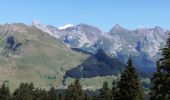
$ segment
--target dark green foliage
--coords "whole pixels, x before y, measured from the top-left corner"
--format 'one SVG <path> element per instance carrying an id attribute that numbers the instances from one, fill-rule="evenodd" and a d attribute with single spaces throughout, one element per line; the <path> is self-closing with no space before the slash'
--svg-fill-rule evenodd
<path id="1" fill-rule="evenodd" d="M 117 98 L 114 99 L 119 100 L 141 100 L 144 98 L 142 98 L 143 96 L 141 92 L 142 92 L 142 91 L 139 80 L 138 79 L 135 68 L 133 66 L 131 58 L 130 57 L 127 63 L 127 66 L 123 72 L 121 73 L 121 77 L 119 82 L 118 85 Z"/>
<path id="2" fill-rule="evenodd" d="M 160 58 L 158 62 L 157 60 L 157 70 L 154 74 L 152 79 L 151 80 L 152 85 L 151 92 L 151 100 L 170 100 L 170 35 L 165 46 L 163 49 L 161 49 L 162 56 L 161 59 Z"/>
<path id="3" fill-rule="evenodd" d="M 65 99 L 64 94 L 60 93 L 58 96 L 58 100 L 65 100 L 64 97 Z"/>
<path id="4" fill-rule="evenodd" d="M 33 100 L 34 96 L 34 88 L 35 90 L 33 83 L 27 84 L 29 83 L 21 83 L 18 89 L 15 90 L 13 94 L 13 99 L 16 100 Z"/>
<path id="5" fill-rule="evenodd" d="M 48 92 L 48 100 L 57 100 L 57 98 L 56 89 L 53 87 L 52 86 Z"/>
<path id="6" fill-rule="evenodd" d="M 48 96 L 47 91 L 43 89 L 44 90 L 36 88 L 36 90 L 34 92 L 34 100 L 48 100 Z"/>
<path id="7" fill-rule="evenodd" d="M 84 99 L 82 100 L 89 100 L 89 98 L 87 94 L 85 93 Z"/>
<path id="8" fill-rule="evenodd" d="M 11 96 L 10 98 L 10 92 L 8 87 L 6 86 L 4 85 L 6 84 L 2 84 L 1 88 L 0 89 L 0 100 L 10 100 Z"/>
<path id="9" fill-rule="evenodd" d="M 18 88 L 14 91 L 12 100 L 57 100 L 56 89 L 53 87 L 52 86 L 48 92 L 46 90 L 37 88 L 36 87 L 36 90 L 34 86 L 33 83 L 27 84 L 29 83 L 21 83 L 19 87 L 20 88 Z"/>
<path id="10" fill-rule="evenodd" d="M 102 90 L 101 88 L 100 93 L 98 97 L 98 100 L 111 100 L 112 96 L 111 95 L 111 91 L 108 86 L 108 84 L 109 83 L 105 82 L 103 84 Z"/>
<path id="11" fill-rule="evenodd" d="M 111 100 L 114 100 L 116 97 L 116 89 L 117 91 L 115 81 L 112 82 L 111 97 Z"/>
<path id="12" fill-rule="evenodd" d="M 82 86 L 80 84 L 78 79 L 76 79 L 74 83 L 75 84 L 71 84 L 69 85 L 67 90 L 66 91 L 65 100 L 83 100 L 83 96 L 84 98 L 83 93 Z"/>
<path id="13" fill-rule="evenodd" d="M 94 96 L 93 95 L 92 100 L 97 100 L 97 98 L 98 97 Z"/>

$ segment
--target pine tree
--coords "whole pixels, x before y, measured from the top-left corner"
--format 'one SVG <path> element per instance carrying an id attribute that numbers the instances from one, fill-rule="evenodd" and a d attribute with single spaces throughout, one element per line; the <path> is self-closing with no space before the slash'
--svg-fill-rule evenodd
<path id="1" fill-rule="evenodd" d="M 65 99 L 64 94 L 65 93 L 60 93 L 58 96 L 58 100 L 65 100 L 64 97 Z"/>
<path id="2" fill-rule="evenodd" d="M 151 92 L 151 100 L 170 100 L 170 34 L 169 37 L 167 40 L 165 47 L 162 49 L 161 50 L 162 57 L 157 62 L 157 69 L 153 76 L 153 78 L 151 80 L 152 85 Z"/>
<path id="3" fill-rule="evenodd" d="M 83 96 L 84 98 L 83 93 L 82 86 L 81 86 L 79 81 L 77 78 L 74 83 L 75 84 L 71 84 L 67 87 L 69 88 L 66 90 L 65 100 L 83 100 Z"/>
<path id="4" fill-rule="evenodd" d="M 114 80 L 112 83 L 111 96 L 112 100 L 114 100 L 116 97 L 116 85 Z"/>
<path id="5" fill-rule="evenodd" d="M 0 89 L 0 100 L 10 100 L 11 96 L 10 98 L 10 91 L 8 87 L 4 85 L 6 84 L 3 83 Z"/>
<path id="6" fill-rule="evenodd" d="M 75 92 L 78 92 L 74 94 L 78 95 L 76 97 L 77 99 L 75 100 L 83 100 L 83 96 L 84 98 L 83 93 L 82 87 L 78 79 L 76 79 L 74 83 L 75 88 Z"/>
<path id="7" fill-rule="evenodd" d="M 83 100 L 89 100 L 89 98 L 87 94 L 86 92 Z"/>
<path id="8" fill-rule="evenodd" d="M 96 95 L 93 95 L 92 98 L 92 100 L 98 100 Z"/>
<path id="9" fill-rule="evenodd" d="M 34 100 L 48 100 L 47 91 L 43 89 L 44 90 L 36 88 L 34 92 Z"/>
<path id="10" fill-rule="evenodd" d="M 48 100 L 57 100 L 57 98 L 56 89 L 53 87 L 51 87 L 48 93 Z"/>
<path id="11" fill-rule="evenodd" d="M 33 100 L 34 96 L 34 88 L 35 90 L 33 83 L 27 84 L 29 83 L 21 83 L 18 89 L 15 90 L 13 94 L 13 100 Z"/>
<path id="12" fill-rule="evenodd" d="M 108 84 L 109 83 L 105 82 L 104 81 L 102 89 L 100 90 L 100 94 L 99 95 L 98 100 L 111 100 L 111 91 L 108 86 Z"/>
<path id="13" fill-rule="evenodd" d="M 142 91 L 140 84 L 140 83 L 137 76 L 135 68 L 133 66 L 131 58 L 130 57 L 127 63 L 127 66 L 126 66 L 124 71 L 121 74 L 120 81 L 118 83 L 118 98 L 117 96 L 116 100 L 141 100 L 144 98 L 140 97 L 139 98 L 139 93 L 141 96 L 141 89 Z"/>
<path id="14" fill-rule="evenodd" d="M 74 100 L 73 95 L 73 93 L 74 87 L 72 83 L 70 85 L 69 84 L 65 94 L 65 100 Z"/>

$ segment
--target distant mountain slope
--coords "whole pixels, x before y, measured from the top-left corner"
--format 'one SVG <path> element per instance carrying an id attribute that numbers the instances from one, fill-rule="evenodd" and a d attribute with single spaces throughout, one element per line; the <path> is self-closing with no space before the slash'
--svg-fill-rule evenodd
<path id="1" fill-rule="evenodd" d="M 146 71 L 148 67 L 150 70 L 147 71 L 149 71 L 154 71 L 155 61 L 159 58 L 160 54 L 159 49 L 163 47 L 165 44 L 167 37 L 167 36 L 170 31 L 157 26 L 153 28 L 140 28 L 133 30 L 129 30 L 124 28 L 117 24 L 108 32 L 103 32 L 99 29 L 93 26 L 85 24 L 80 24 L 61 30 L 57 28 L 52 26 L 46 26 L 47 29 L 52 33 L 53 33 L 53 36 L 58 38 L 69 47 L 74 48 L 82 49 L 84 51 L 89 52 L 94 54 L 96 53 L 98 49 L 102 49 L 108 52 L 116 58 L 117 58 L 124 61 L 124 63 L 126 62 L 129 56 L 130 56 L 134 59 L 139 59 L 134 61 L 134 63 L 138 68 Z"/>
<path id="2" fill-rule="evenodd" d="M 81 64 L 77 67 L 67 71 L 65 77 L 80 78 L 90 78 L 100 76 L 109 76 L 114 75 L 118 76 L 119 73 L 120 75 L 121 69 L 122 71 L 125 66 L 126 65 L 117 59 L 113 58 L 112 58 L 107 55 L 106 54 L 101 48 L 96 54 L 89 57 Z"/>
<path id="3" fill-rule="evenodd" d="M 43 88 L 47 88 L 48 86 L 52 85 L 60 87 L 62 83 L 63 77 L 64 74 L 66 70 L 68 70 L 81 63 L 87 56 L 81 53 L 76 52 L 72 50 L 66 46 L 59 40 L 53 37 L 39 29 L 33 26 L 28 26 L 24 24 L 7 24 L 3 25 L 0 25 L 0 82 L 6 81 L 9 83 L 10 87 L 14 88 L 21 82 L 25 81 L 29 82 L 33 82 L 38 86 Z"/>
<path id="4" fill-rule="evenodd" d="M 102 76 L 112 76 L 110 75 L 118 76 L 124 68 L 126 65 L 127 64 L 117 59 L 107 55 L 104 50 L 100 49 L 99 49 L 97 53 L 94 55 L 92 55 L 86 59 L 79 65 L 78 66 L 67 71 L 66 70 L 65 77 L 65 78 L 69 77 L 78 79 L 83 78 L 90 78 Z M 147 78 L 151 77 L 152 73 L 145 73 L 145 71 L 138 69 L 136 69 L 138 74 L 139 74 L 140 79 L 141 78 Z"/>

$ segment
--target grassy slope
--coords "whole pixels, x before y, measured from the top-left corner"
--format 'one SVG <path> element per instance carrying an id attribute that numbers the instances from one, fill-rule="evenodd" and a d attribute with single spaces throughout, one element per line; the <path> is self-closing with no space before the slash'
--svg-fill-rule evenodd
<path id="1" fill-rule="evenodd" d="M 32 81 L 38 86 L 43 88 L 47 88 L 51 83 L 55 86 L 59 86 L 63 77 L 65 70 L 67 70 L 81 63 L 82 60 L 86 58 L 86 56 L 80 53 L 74 52 L 68 48 L 66 47 L 59 41 L 45 33 L 33 27 L 24 25 L 22 24 L 13 24 L 15 25 L 10 25 L 2 26 L 0 29 L 2 31 L 0 35 L 0 48 L 4 48 L 7 36 L 11 35 L 10 34 L 16 38 L 16 40 L 22 43 L 21 52 L 19 55 L 15 56 L 13 55 L 9 57 L 0 56 L 0 82 L 3 82 L 4 80 L 8 80 L 9 84 L 12 89 L 16 87 L 21 82 L 32 82 Z M 8 32 L 10 30 L 5 30 L 5 28 L 10 29 L 12 31 Z"/>
<path id="2" fill-rule="evenodd" d="M 102 86 L 104 81 L 107 81 L 110 88 L 112 87 L 112 84 L 113 80 L 116 81 L 118 80 L 118 77 L 114 76 L 104 76 L 100 77 L 88 78 L 84 78 L 80 79 L 80 83 L 83 85 L 83 89 L 89 89 L 95 91 L 96 89 L 100 89 Z M 75 79 L 71 78 L 68 78 L 66 84 L 67 82 L 67 86 L 68 85 L 74 82 Z"/>

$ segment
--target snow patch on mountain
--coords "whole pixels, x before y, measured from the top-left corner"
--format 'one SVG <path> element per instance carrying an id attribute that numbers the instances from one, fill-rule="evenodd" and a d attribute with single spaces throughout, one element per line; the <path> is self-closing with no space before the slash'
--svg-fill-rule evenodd
<path id="1" fill-rule="evenodd" d="M 73 26 L 75 26 L 71 24 L 67 24 L 65 25 L 57 28 L 60 30 L 62 30 Z"/>

